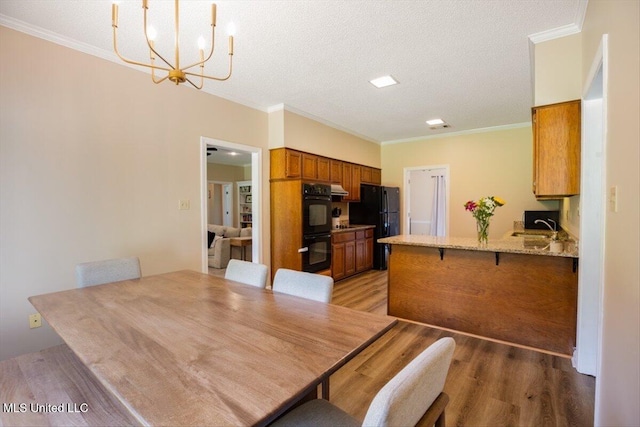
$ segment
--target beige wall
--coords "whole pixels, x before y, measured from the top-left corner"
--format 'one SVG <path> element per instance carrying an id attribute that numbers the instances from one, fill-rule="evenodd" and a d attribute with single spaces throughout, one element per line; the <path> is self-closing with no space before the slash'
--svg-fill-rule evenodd
<path id="1" fill-rule="evenodd" d="M 640 425 L 640 315 L 640 186 L 640 57 L 640 3 L 636 0 L 590 0 L 588 6 L 587 13 L 583 28 L 582 65 L 582 79 L 586 88 L 588 74 L 603 34 L 609 34 L 609 78 L 606 153 L 606 177 L 605 190 L 618 185 L 618 212 L 606 211 L 605 272 L 603 295 L 603 318 L 601 367 L 597 383 L 599 399 L 596 409 L 595 425 L 635 426 Z"/>
<path id="2" fill-rule="evenodd" d="M 580 99 L 582 94 L 581 81 L 577 78 L 581 71 L 581 33 L 535 44 L 534 106 L 546 105 L 571 100 Z"/>
<path id="3" fill-rule="evenodd" d="M 377 143 L 371 142 L 291 112 L 285 110 L 283 114 L 284 126 L 283 141 L 285 145 L 275 145 L 270 148 L 274 148 L 283 146 L 331 158 L 379 168 L 381 164 L 381 156 L 380 147 Z"/>
<path id="4" fill-rule="evenodd" d="M 496 210 L 490 226 L 490 236 L 500 237 L 513 228 L 513 221 L 522 220 L 523 210 L 537 210 L 558 209 L 558 201 L 537 202 L 532 192 L 532 131 L 530 126 L 470 134 L 456 135 L 398 144 L 382 145 L 382 154 L 383 184 L 404 187 L 404 168 L 437 165 L 450 165 L 450 235 L 460 237 L 474 237 L 476 232 L 474 218 L 462 207 L 467 200 L 476 200 L 485 196 L 499 196 L 506 200 L 506 205 Z M 402 203 L 401 215 L 407 214 Z"/>
<path id="5" fill-rule="evenodd" d="M 207 179 L 213 181 L 230 182 L 245 181 L 246 167 L 242 166 L 238 166 L 207 163 Z M 251 179 L 250 170 L 250 166 L 249 169 L 249 178 L 246 179 Z"/>
<path id="6" fill-rule="evenodd" d="M 185 87 L 168 84 L 154 85 L 147 74 L 5 28 L 0 26 L 0 254 L 0 359 L 47 347 L 59 341 L 47 325 L 31 331 L 28 327 L 28 314 L 36 312 L 26 299 L 30 296 L 75 287 L 74 266 L 80 262 L 131 255 L 140 256 L 143 275 L 182 269 L 201 270 L 200 194 L 200 136 L 263 148 L 263 210 L 266 214 L 263 229 L 265 261 L 269 265 L 268 114 Z M 190 199 L 191 210 L 178 211 L 179 199 Z"/>

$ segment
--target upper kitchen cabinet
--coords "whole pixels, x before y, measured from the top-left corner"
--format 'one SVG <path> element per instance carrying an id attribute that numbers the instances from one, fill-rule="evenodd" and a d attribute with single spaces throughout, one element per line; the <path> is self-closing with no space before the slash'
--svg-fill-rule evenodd
<path id="1" fill-rule="evenodd" d="M 352 163 L 342 162 L 342 186 L 348 193 L 348 195 L 342 197 L 342 201 L 347 202 L 360 202 L 360 196 L 361 172 L 361 166 Z"/>
<path id="2" fill-rule="evenodd" d="M 332 183 L 341 184 L 342 182 L 342 162 L 338 160 L 331 159 L 330 162 L 330 180 Z"/>
<path id="3" fill-rule="evenodd" d="M 361 183 L 377 185 L 381 185 L 381 170 L 379 169 L 365 166 L 361 166 Z"/>
<path id="4" fill-rule="evenodd" d="M 302 153 L 302 178 L 306 180 L 310 180 L 326 182 L 330 182 L 330 159 L 306 153 Z"/>
<path id="5" fill-rule="evenodd" d="M 581 135 L 581 107 L 580 100 L 572 101 L 532 108 L 533 138 L 533 192 L 538 199 L 551 199 L 577 195 L 580 191 L 580 157 Z"/>
<path id="6" fill-rule="evenodd" d="M 297 179 L 302 179 L 303 167 L 302 159 L 303 153 L 293 150 L 282 148 L 271 150 L 270 175 L 272 179 L 280 179 L 284 178 Z"/>

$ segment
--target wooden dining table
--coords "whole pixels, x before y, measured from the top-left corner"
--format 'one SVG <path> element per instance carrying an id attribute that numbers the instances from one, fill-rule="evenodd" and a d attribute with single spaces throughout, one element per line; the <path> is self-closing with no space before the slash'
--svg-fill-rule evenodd
<path id="1" fill-rule="evenodd" d="M 136 279 L 30 297 L 29 300 L 102 385 L 143 425 L 266 425 L 313 391 L 333 373 L 398 322 L 395 318 L 364 312 L 287 295 L 192 271 L 180 271 Z"/>

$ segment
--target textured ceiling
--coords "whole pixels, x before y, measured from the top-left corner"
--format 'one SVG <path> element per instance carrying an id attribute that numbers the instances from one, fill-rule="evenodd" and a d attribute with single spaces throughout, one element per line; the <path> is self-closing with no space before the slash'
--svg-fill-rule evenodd
<path id="1" fill-rule="evenodd" d="M 562 28 L 570 32 L 579 31 L 587 0 L 340 0 L 263 0 L 259 1 L 218 1 L 216 53 L 206 68 L 206 73 L 225 74 L 227 49 L 226 28 L 231 20 L 236 27 L 233 77 L 227 82 L 206 81 L 204 91 L 266 111 L 278 105 L 376 142 L 387 142 L 461 131 L 529 122 L 532 96 L 529 36 Z M 86 52 L 117 61 L 112 51 L 111 1 L 0 0 L 0 23 Z M 180 4 L 181 50 L 183 64 L 196 61 L 197 37 L 207 31 L 210 18 L 210 1 L 182 0 Z M 120 1 L 119 45 L 124 56 L 143 61 L 149 56 L 143 45 L 141 0 Z M 149 19 L 159 33 L 157 48 L 173 59 L 173 1 L 149 0 Z M 367 81 L 385 74 L 393 75 L 401 84 L 377 90 Z M 451 128 L 430 130 L 424 121 L 439 116 L 450 124 Z"/>

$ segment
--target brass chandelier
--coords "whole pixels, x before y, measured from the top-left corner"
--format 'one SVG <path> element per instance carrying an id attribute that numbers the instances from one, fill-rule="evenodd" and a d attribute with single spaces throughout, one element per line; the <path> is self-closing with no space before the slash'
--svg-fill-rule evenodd
<path id="1" fill-rule="evenodd" d="M 229 73 L 224 77 L 217 77 L 204 75 L 204 65 L 212 56 L 214 49 L 216 18 L 216 3 L 211 4 L 211 48 L 205 60 L 205 39 L 201 36 L 198 41 L 200 60 L 186 67 L 180 67 L 179 38 L 179 0 L 175 0 L 175 61 L 173 65 L 155 50 L 154 44 L 155 32 L 152 27 L 147 27 L 148 0 L 141 0 L 144 13 L 143 29 L 150 54 L 150 64 L 127 59 L 120 54 L 117 47 L 118 7 L 116 3 L 112 3 L 112 20 L 114 51 L 120 59 L 127 63 L 150 68 L 152 81 L 157 84 L 168 79 L 177 85 L 187 82 L 197 89 L 202 89 L 205 78 L 221 81 L 227 80 L 232 75 L 233 41 L 233 35 L 229 35 Z M 161 78 L 156 78 L 155 71 L 164 71 L 168 74 Z M 162 60 L 166 66 L 155 65 L 156 56 Z M 190 77 L 200 77 L 200 84 L 195 84 Z M 188 69 L 200 66 L 199 73 Z"/>

